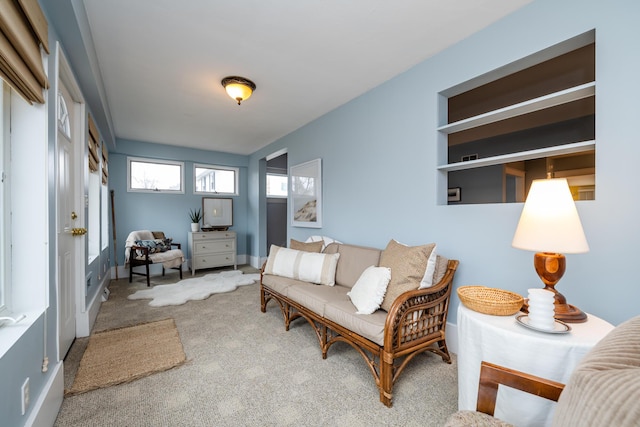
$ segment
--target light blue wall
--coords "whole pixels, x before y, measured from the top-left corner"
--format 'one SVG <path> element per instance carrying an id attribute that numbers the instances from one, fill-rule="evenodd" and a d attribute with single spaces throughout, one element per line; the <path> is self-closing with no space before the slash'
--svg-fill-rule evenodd
<path id="1" fill-rule="evenodd" d="M 637 53 L 640 28 L 635 21 L 640 14 L 640 3 L 633 1 L 539 0 L 356 99 L 251 155 L 249 188 L 253 216 L 262 204 L 260 163 L 265 156 L 282 149 L 287 149 L 290 166 L 316 158 L 323 158 L 323 229 L 289 227 L 289 238 L 302 239 L 312 234 L 321 234 L 352 243 L 384 247 L 391 237 L 410 245 L 437 242 L 439 253 L 461 261 L 454 286 L 477 284 L 507 289 L 526 294 L 527 288 L 542 286 L 532 266 L 533 253 L 512 248 L 511 242 L 522 207 L 519 203 L 446 206 L 436 205 L 436 187 L 446 188 L 443 180 L 438 181 L 437 102 L 438 92 L 596 28 L 596 139 L 597 201 L 576 203 L 592 250 L 585 254 L 567 255 L 567 272 L 557 287 L 571 302 L 586 311 L 616 324 L 639 313 L 640 288 L 637 284 L 635 268 L 640 231 L 636 218 L 640 217 L 640 203 L 633 190 L 637 182 L 636 159 L 640 157 L 637 122 L 640 81 L 637 77 L 640 59 Z M 261 217 L 250 216 L 251 233 L 259 236 L 263 233 Z M 261 240 L 252 243 L 252 254 L 266 256 L 266 247 Z M 449 321 L 456 323 L 458 298 L 454 297 Z"/>
<path id="2" fill-rule="evenodd" d="M 124 266 L 124 247 L 126 238 L 131 231 L 140 230 L 164 231 L 166 236 L 173 238 L 174 242 L 182 244 L 186 256 L 187 238 L 190 227 L 189 210 L 201 208 L 203 195 L 193 195 L 193 163 L 235 167 L 239 167 L 239 196 L 231 196 L 234 204 L 233 225 L 230 229 L 237 232 L 238 255 L 247 254 L 248 195 L 247 188 L 247 176 L 248 156 L 210 151 L 191 149 L 173 146 L 136 141 L 117 139 L 115 151 L 109 152 L 109 188 L 114 191 L 115 200 L 117 265 Z M 127 156 L 161 160 L 184 161 L 185 194 L 174 194 L 127 192 Z"/>

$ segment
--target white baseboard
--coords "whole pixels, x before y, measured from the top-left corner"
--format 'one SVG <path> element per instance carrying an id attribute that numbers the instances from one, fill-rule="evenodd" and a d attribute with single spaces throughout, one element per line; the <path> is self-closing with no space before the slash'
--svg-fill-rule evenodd
<path id="1" fill-rule="evenodd" d="M 38 397 L 34 403 L 33 409 L 26 422 L 25 426 L 32 427 L 50 427 L 54 424 L 63 401 L 64 395 L 64 377 L 63 362 L 59 361 L 53 368 L 54 372 L 50 376 L 46 384 L 42 393 Z"/>
<path id="2" fill-rule="evenodd" d="M 98 314 L 102 301 L 102 297 L 104 293 L 104 289 L 107 287 L 110 280 L 110 275 L 105 275 L 105 276 L 100 284 L 98 292 L 96 293 L 85 311 L 77 314 L 76 325 L 76 337 L 85 337 L 89 336 Z"/>
<path id="3" fill-rule="evenodd" d="M 267 257 L 262 257 L 250 256 L 249 261 L 250 265 L 255 268 L 260 269 L 264 263 L 267 259 Z"/>

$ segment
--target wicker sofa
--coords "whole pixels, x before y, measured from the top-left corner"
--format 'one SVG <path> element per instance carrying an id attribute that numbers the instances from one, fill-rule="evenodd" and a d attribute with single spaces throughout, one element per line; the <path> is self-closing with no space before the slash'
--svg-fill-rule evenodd
<path id="1" fill-rule="evenodd" d="M 269 257 L 262 268 L 260 289 L 261 311 L 266 312 L 268 302 L 274 300 L 279 306 L 284 318 L 285 329 L 289 330 L 291 322 L 298 318 L 305 318 L 318 338 L 323 359 L 326 359 L 329 348 L 337 342 L 344 342 L 354 347 L 366 362 L 379 389 L 380 401 L 390 407 L 392 403 L 392 388 L 405 367 L 416 355 L 428 351 L 438 354 L 446 363 L 451 363 L 445 339 L 445 330 L 453 277 L 458 264 L 457 260 L 447 260 L 431 251 L 427 261 L 418 247 L 403 247 L 393 240 L 385 250 L 346 244 L 330 243 L 316 256 L 335 261 L 335 265 L 324 265 L 323 272 L 336 272 L 332 283 L 317 284 L 323 280 L 310 280 L 297 274 L 294 265 L 305 264 L 307 255 L 300 251 L 288 249 L 287 257 L 278 258 L 282 248 L 272 246 Z M 376 267 L 388 268 L 391 276 L 381 307 L 370 314 L 362 314 L 352 301 L 356 286 L 360 286 L 368 271 Z M 431 282 L 429 287 L 417 289 L 424 280 Z M 397 282 L 402 282 L 406 291 L 396 286 Z"/>

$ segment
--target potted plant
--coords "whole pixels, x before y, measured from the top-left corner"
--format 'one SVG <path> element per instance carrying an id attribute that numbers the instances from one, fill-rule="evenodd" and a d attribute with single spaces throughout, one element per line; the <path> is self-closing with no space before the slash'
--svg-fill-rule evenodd
<path id="1" fill-rule="evenodd" d="M 196 209 L 198 210 L 190 210 L 189 216 L 191 220 L 191 228 L 192 232 L 196 232 L 199 231 L 199 223 L 202 218 L 201 209 Z"/>

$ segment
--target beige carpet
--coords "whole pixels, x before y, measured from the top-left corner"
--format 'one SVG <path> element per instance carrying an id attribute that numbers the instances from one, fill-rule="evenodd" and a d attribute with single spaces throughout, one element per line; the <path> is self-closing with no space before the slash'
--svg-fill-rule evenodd
<path id="1" fill-rule="evenodd" d="M 395 385 L 393 408 L 388 408 L 379 402 L 379 393 L 372 375 L 359 354 L 349 344 L 337 343 L 331 347 L 327 359 L 323 359 L 318 341 L 309 324 L 301 318 L 293 322 L 289 331 L 285 330 L 282 314 L 277 304 L 270 302 L 265 313 L 260 312 L 259 284 L 241 286 L 237 290 L 176 306 L 150 307 L 147 300 L 128 300 L 128 296 L 138 290 L 148 289 L 144 277 L 135 278 L 132 284 L 125 277 L 111 282 L 109 299 L 100 307 L 93 333 L 169 318 L 174 318 L 189 363 L 138 380 L 65 398 L 54 427 L 286 427 L 367 427 L 376 426 L 399 427 L 438 427 L 443 425 L 449 415 L 457 410 L 457 367 L 455 354 L 451 366 L 432 353 L 418 355 L 407 366 Z M 64 361 L 65 387 L 70 389 L 89 339 L 77 338 Z M 179 280 L 177 272 L 152 277 L 152 285 L 175 283 Z M 246 274 L 258 272 L 247 266 L 237 266 Z M 196 277 L 213 272 L 204 270 L 196 272 Z"/>
<path id="2" fill-rule="evenodd" d="M 128 382 L 181 365 L 186 359 L 182 344 L 173 318 L 96 333 L 90 337 L 87 348 L 81 360 L 77 375 L 71 388 L 64 393 L 67 395 L 73 395 Z"/>

